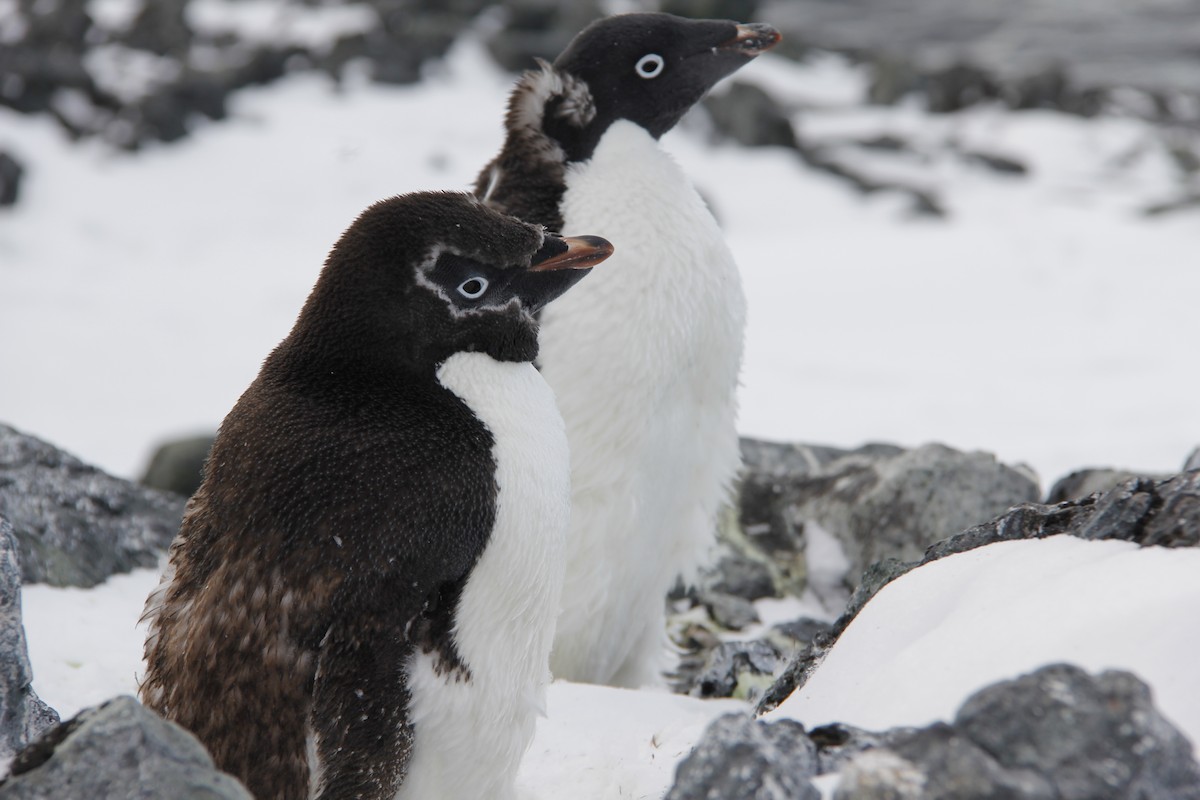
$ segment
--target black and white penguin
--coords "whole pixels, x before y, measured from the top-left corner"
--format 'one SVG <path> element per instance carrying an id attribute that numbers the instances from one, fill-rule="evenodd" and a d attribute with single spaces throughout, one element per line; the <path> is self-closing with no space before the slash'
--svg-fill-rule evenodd
<path id="1" fill-rule="evenodd" d="M 272 800 L 359 798 L 429 800 L 509 798 L 549 679 L 548 658 L 560 595 L 569 500 L 569 464 L 565 434 L 551 391 L 531 363 L 538 351 L 536 313 L 612 252 L 598 237 L 561 238 L 487 208 L 468 194 L 428 193 L 391 198 L 369 207 L 338 240 L 294 327 L 220 426 L 202 485 L 190 501 L 161 585 L 147 600 L 146 670 L 140 693 L 146 705 L 198 735 L 222 769 L 240 778 L 257 797 Z"/>
<path id="2" fill-rule="evenodd" d="M 663 598 L 679 576 L 689 579 L 713 545 L 717 514 L 739 467 L 735 396 L 742 351 L 745 303 L 736 264 L 713 217 L 686 176 L 658 142 L 713 85 L 780 41 L 779 33 L 767 25 L 681 18 L 664 14 L 626 14 L 599 20 L 582 31 L 556 60 L 520 77 L 509 101 L 503 150 L 480 174 L 474 191 L 491 207 L 552 228 L 588 229 L 613 241 L 619 249 L 602 272 L 542 315 L 539 365 L 557 396 L 570 441 L 573 497 L 565 592 L 551 663 L 555 677 L 622 686 L 657 684 L 669 662 Z"/>

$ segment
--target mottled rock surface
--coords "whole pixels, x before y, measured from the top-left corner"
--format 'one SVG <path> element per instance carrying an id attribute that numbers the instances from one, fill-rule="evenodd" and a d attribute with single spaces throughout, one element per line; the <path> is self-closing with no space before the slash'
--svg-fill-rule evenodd
<path id="1" fill-rule="evenodd" d="M 743 447 L 745 470 L 740 499 L 741 524 L 747 538 L 773 561 L 787 563 L 788 553 L 802 552 L 801 540 L 805 522 L 815 522 L 839 540 L 851 563 L 850 576 L 856 576 L 870 565 L 887 558 L 910 560 L 919 558 L 928 546 L 998 515 L 1019 504 L 1037 500 L 1041 494 L 1036 479 L 1025 470 L 1005 466 L 986 453 L 964 453 L 935 443 L 907 451 L 873 444 L 851 452 L 795 445 L 789 454 L 783 446 L 755 442 Z"/>
<path id="2" fill-rule="evenodd" d="M 746 715 L 732 714 L 715 719 L 691 753 L 677 766 L 674 784 L 665 796 L 665 800 L 820 800 L 820 793 L 811 785 L 810 778 L 816 774 L 818 763 L 816 749 L 800 724 L 789 720 L 770 723 L 753 720 Z"/>
<path id="3" fill-rule="evenodd" d="M 16 756 L 10 775 L 0 786 L 0 797 L 9 800 L 44 800 L 48 798 L 85 798 L 97 800 L 252 800 L 250 793 L 233 777 L 218 771 L 200 742 L 187 731 L 158 717 L 131 697 L 124 696 L 84 711 L 71 720 L 51 730 Z"/>
<path id="4" fill-rule="evenodd" d="M 783 719 L 758 727 L 736 714 L 716 719 L 677 771 L 675 786 L 666 797 L 719 799 L 809 797 L 808 782 L 813 776 L 838 773 L 835 800 L 1178 800 L 1200 799 L 1200 770 L 1188 741 L 1154 706 L 1149 688 L 1129 672 L 1109 671 L 1093 676 L 1073 665 L 1057 664 L 981 689 L 964 702 L 952 722 L 938 722 L 922 728 L 895 728 L 877 733 L 843 725 L 822 726 L 807 734 L 798 723 Z M 804 779 L 787 790 L 794 794 L 779 793 L 778 775 L 786 768 L 793 779 Z"/>
<path id="5" fill-rule="evenodd" d="M 31 686 L 33 677 L 21 614 L 21 578 L 15 537 L 11 525 L 0 515 L 0 762 L 9 758 L 44 731 L 59 722 L 58 714 L 37 697 Z"/>
<path id="6" fill-rule="evenodd" d="M 178 530 L 186 500 L 179 496 L 148 489 L 106 474 L 52 445 L 0 424 L 0 514 L 10 521 L 18 544 L 23 582 L 64 586 L 92 587 L 111 575 L 140 567 L 153 567 Z"/>

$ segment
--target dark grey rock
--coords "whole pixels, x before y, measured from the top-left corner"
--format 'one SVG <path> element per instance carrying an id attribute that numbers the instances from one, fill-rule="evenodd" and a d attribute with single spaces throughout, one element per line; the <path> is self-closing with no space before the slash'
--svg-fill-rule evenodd
<path id="1" fill-rule="evenodd" d="M 47 732 L 43 737 L 21 752 L 13 763 L 11 774 L 0 786 L 0 797 L 13 800 L 56 798 L 86 798 L 97 800 L 252 800 L 250 793 L 234 778 L 215 769 L 211 758 L 197 739 L 183 729 L 156 716 L 131 697 L 123 696 L 80 713 L 77 717 Z"/>
<path id="2" fill-rule="evenodd" d="M 215 438 L 215 434 L 203 434 L 164 442 L 155 449 L 140 481 L 145 486 L 189 497 L 198 489 L 202 479 L 203 468 Z"/>
<path id="3" fill-rule="evenodd" d="M 539 58 L 552 62 L 581 29 L 592 21 L 606 15 L 599 0 L 585 0 L 575 3 L 561 3 L 556 0 L 509 0 L 503 4 L 502 24 L 486 39 L 489 52 L 501 67 L 514 73 L 534 68 L 535 59 Z"/>
<path id="4" fill-rule="evenodd" d="M 31 685 L 33 677 L 22 620 L 21 601 L 21 579 L 16 542 L 11 525 L 0 515 L 0 761 L 7 759 L 44 731 L 59 722 L 59 714 L 38 698 Z"/>
<path id="5" fill-rule="evenodd" d="M 725 540 L 737 551 L 756 561 L 768 565 L 777 594 L 801 595 L 806 585 L 807 569 L 804 557 L 804 520 L 791 512 L 796 497 L 805 486 L 819 482 L 831 465 L 838 464 L 837 469 L 866 468 L 875 461 L 901 455 L 904 451 L 900 448 L 883 444 L 869 444 L 854 450 L 798 444 L 786 444 L 743 438 L 741 442 L 743 469 L 738 491 L 738 525 L 735 530 L 722 529 Z"/>
<path id="6" fill-rule="evenodd" d="M 1020 678 L 983 689 L 963 703 L 953 726 L 1009 770 L 1026 770 L 1047 778 L 1056 793 L 1044 796 L 1073 800 L 1102 797 L 1114 800 L 1187 800 L 1200 797 L 1200 771 L 1188 740 L 1154 707 L 1149 687 L 1129 672 L 1109 671 L 1094 677 L 1072 665 L 1052 665 Z"/>
<path id="7" fill-rule="evenodd" d="M 759 0 L 663 0 L 659 5 L 659 11 L 680 16 L 701 19 L 724 19 L 745 22 L 759 21 Z"/>
<path id="8" fill-rule="evenodd" d="M 833 723 L 815 728 L 807 734 L 817 748 L 820 774 L 839 772 L 859 754 L 866 751 L 887 748 L 895 738 L 907 735 L 917 729 L 910 728 L 897 728 L 882 732 L 874 732 L 841 723 Z"/>
<path id="9" fill-rule="evenodd" d="M 767 724 L 741 714 L 730 714 L 718 718 L 711 723 L 693 750 L 677 767 L 674 782 L 664 800 L 820 800 L 820 793 L 808 780 L 816 774 L 818 763 L 815 747 L 805 734 L 803 726 L 789 719 Z"/>
<path id="10" fill-rule="evenodd" d="M 1048 779 L 1029 769 L 1005 767 L 978 745 L 953 727 L 943 723 L 936 723 L 926 728 L 888 736 L 887 748 L 910 763 L 917 765 L 923 777 L 921 799 L 926 800 L 1049 800 L 1059 800 Z"/>
<path id="11" fill-rule="evenodd" d="M 726 630 L 739 631 L 760 621 L 758 614 L 754 606 L 750 601 L 736 596 L 714 591 L 706 591 L 698 594 L 699 601 L 707 610 L 711 618 L 717 625 Z"/>
<path id="12" fill-rule="evenodd" d="M 1047 494 L 1046 503 L 1054 504 L 1070 500 L 1081 499 L 1095 493 L 1109 491 L 1125 481 L 1142 476 L 1129 471 L 1106 468 L 1087 468 L 1072 472 L 1056 481 Z"/>
<path id="13" fill-rule="evenodd" d="M 797 650 L 802 646 L 810 644 L 827 634 L 831 629 L 830 623 L 806 617 L 802 617 L 796 620 L 775 624 L 772 629 L 777 638 L 782 638 L 792 643 Z"/>
<path id="14" fill-rule="evenodd" d="M 778 648 L 763 640 L 740 642 L 724 642 L 709 652 L 706 664 L 687 693 L 695 697 L 708 698 L 735 698 L 755 702 L 762 693 L 774 683 L 776 674 L 785 667 L 786 661 Z"/>
<path id="15" fill-rule="evenodd" d="M 719 555 L 715 563 L 702 569 L 696 583 L 698 594 L 714 593 L 733 596 L 750 602 L 765 597 L 775 597 L 781 595 L 770 563 L 735 548 L 729 541 L 721 541 L 719 545 Z"/>
<path id="16" fill-rule="evenodd" d="M 156 0 L 151 3 L 145 3 L 135 17 L 131 26 L 120 39 L 128 46 L 160 55 L 171 55 L 181 59 L 186 56 L 195 36 L 186 18 L 187 0 Z"/>
<path id="17" fill-rule="evenodd" d="M 980 70 L 997 86 L 999 98 L 1028 103 L 1056 102 L 1055 108 L 1086 107 L 1090 94 L 1114 87 L 1139 87 L 1150 90 L 1195 93 L 1200 83 L 1200 62 L 1195 57 L 1195 42 L 1200 40 L 1200 0 L 1176 0 L 1149 8 L 1076 3 L 1071 0 L 1032 0 L 1018 4 L 944 3 L 937 0 L 788 0 L 764 5 L 761 14 L 782 30 L 785 36 L 811 46 L 851 53 L 867 61 L 879 56 L 905 65 L 921 79 L 963 65 Z M 978 83 L 958 76 L 955 84 L 968 87 Z"/>
<path id="18" fill-rule="evenodd" d="M 1183 467 L 1184 472 L 1200 470 L 1200 447 L 1198 447 L 1191 452 Z"/>
<path id="19" fill-rule="evenodd" d="M 24 173 L 24 168 L 18 160 L 7 152 L 0 150 L 0 207 L 13 205 L 18 201 L 22 177 Z"/>
<path id="20" fill-rule="evenodd" d="M 11 522 L 18 543 L 23 580 L 27 583 L 43 582 L 59 586 L 94 586 L 111 575 L 138 567 L 153 567 L 178 530 L 186 501 L 179 496 L 145 488 L 108 475 L 49 444 L 0 424 L 0 514 Z"/>
<path id="21" fill-rule="evenodd" d="M 1077 535 L 1088 540 L 1121 539 L 1136 542 L 1144 546 L 1191 547 L 1200 545 L 1200 471 L 1193 471 L 1160 481 L 1140 478 L 1128 481 L 1101 496 L 1096 503 L 1094 515 Z"/>
<path id="22" fill-rule="evenodd" d="M 877 733 L 837 724 L 811 731 L 822 773 L 839 772 L 836 800 L 1119 800 L 1192 800 L 1200 796 L 1200 771 L 1188 740 L 1153 707 L 1147 685 L 1127 672 L 1106 672 L 1094 677 L 1072 665 L 1051 665 L 1014 680 L 999 682 L 976 693 L 964 703 L 952 724 L 936 723 L 921 729 L 899 728 Z"/>
<path id="23" fill-rule="evenodd" d="M 753 463 L 747 462 L 740 501 L 741 522 L 748 538 L 763 544 L 763 552 L 774 559 L 779 552 L 795 551 L 804 521 L 812 520 L 838 539 L 851 562 L 852 575 L 885 558 L 918 559 L 928 546 L 976 524 L 987 521 L 1015 505 L 1038 499 L 1040 492 L 1036 481 L 1024 471 L 1003 465 L 984 453 L 964 453 L 939 445 L 928 445 L 911 451 L 871 450 L 850 452 L 787 478 L 758 472 Z"/>
<path id="24" fill-rule="evenodd" d="M 703 105 L 719 135 L 748 147 L 776 146 L 794 149 L 797 145 L 797 139 L 790 120 L 778 101 L 758 85 L 739 81 L 735 81 L 723 91 L 704 100 Z"/>
<path id="25" fill-rule="evenodd" d="M 980 151 L 968 151 L 961 154 L 968 163 L 980 165 L 998 173 L 1006 175 L 1023 176 L 1029 173 L 1029 167 L 1023 162 L 1013 158 L 999 154 Z"/>

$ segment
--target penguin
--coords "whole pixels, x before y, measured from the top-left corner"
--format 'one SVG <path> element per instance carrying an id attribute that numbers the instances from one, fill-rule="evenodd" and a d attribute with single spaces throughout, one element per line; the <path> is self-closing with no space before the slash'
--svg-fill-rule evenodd
<path id="1" fill-rule="evenodd" d="M 601 273 L 541 315 L 539 367 L 558 398 L 570 444 L 573 497 L 563 605 L 550 663 L 555 678 L 628 687 L 662 684 L 672 656 L 666 633 L 665 597 L 678 580 L 690 581 L 714 548 L 717 515 L 741 464 L 735 423 L 736 395 L 745 322 L 745 301 L 736 264 L 709 209 L 659 140 L 713 85 L 777 43 L 781 37 L 770 25 L 687 19 L 660 13 L 635 13 L 599 19 L 577 35 L 557 59 L 521 76 L 509 99 L 502 150 L 479 174 L 474 191 L 488 206 L 541 225 L 593 230 L 620 248 Z"/>
<path id="2" fill-rule="evenodd" d="M 548 658 L 561 588 L 569 498 L 569 465 L 564 428 L 550 389 L 531 363 L 538 351 L 536 313 L 613 252 L 610 244 L 597 237 L 562 238 L 496 212 L 466 193 L 419 193 L 387 199 L 368 207 L 337 241 L 290 334 L 275 348 L 219 429 L 200 487 L 190 500 L 160 585 L 146 601 L 145 672 L 139 689 L 144 705 L 195 733 L 221 769 L 241 779 L 256 797 L 278 800 L 509 798 L 549 680 Z"/>

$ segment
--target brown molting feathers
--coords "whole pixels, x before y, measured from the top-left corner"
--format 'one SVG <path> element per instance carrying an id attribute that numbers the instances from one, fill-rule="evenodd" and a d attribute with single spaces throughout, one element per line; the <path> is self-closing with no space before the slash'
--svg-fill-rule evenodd
<path id="1" fill-rule="evenodd" d="M 552 64 L 538 58 L 539 70 L 528 71 L 521 76 L 510 100 L 508 123 L 510 130 L 527 129 L 541 133 L 544 113 L 548 102 L 557 97 L 562 98 L 554 112 L 555 116 L 579 128 L 586 126 L 596 115 L 595 103 L 586 84 L 574 76 L 556 71 Z"/>

